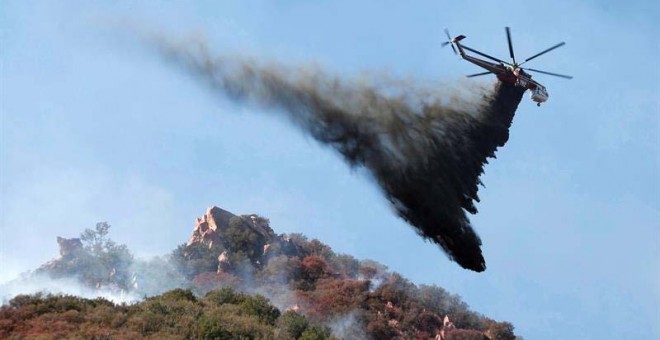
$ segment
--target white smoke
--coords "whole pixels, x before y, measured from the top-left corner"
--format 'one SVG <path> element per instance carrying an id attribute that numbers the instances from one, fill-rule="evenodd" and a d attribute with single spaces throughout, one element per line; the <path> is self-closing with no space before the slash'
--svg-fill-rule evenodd
<path id="1" fill-rule="evenodd" d="M 366 339 L 368 338 L 363 326 L 359 321 L 356 310 L 349 313 L 336 318 L 329 322 L 327 325 L 332 330 L 332 334 L 337 337 L 341 339 Z"/>
<path id="2" fill-rule="evenodd" d="M 55 279 L 51 278 L 46 275 L 40 275 L 27 273 L 16 279 L 1 285 L 0 286 L 0 300 L 3 305 L 7 304 L 10 300 L 18 295 L 25 294 L 32 294 L 41 293 L 57 295 L 71 295 L 90 299 L 103 298 L 118 304 L 123 303 L 132 304 L 140 301 L 141 297 L 133 293 L 111 286 L 104 286 L 94 289 L 87 287 L 82 284 L 75 278 L 67 278 Z"/>

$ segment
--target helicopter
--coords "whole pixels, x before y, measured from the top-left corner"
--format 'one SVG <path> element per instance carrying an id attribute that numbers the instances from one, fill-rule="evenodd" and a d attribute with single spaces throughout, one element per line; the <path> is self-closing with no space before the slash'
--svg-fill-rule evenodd
<path id="1" fill-rule="evenodd" d="M 567 79 L 572 79 L 572 76 L 565 75 L 534 69 L 520 67 L 525 63 L 564 45 L 566 42 L 561 42 L 518 63 L 516 61 L 512 45 L 511 33 L 509 27 L 505 27 L 510 55 L 512 63 L 504 61 L 464 45 L 460 42 L 467 37 L 461 34 L 453 39 L 446 28 L 445 32 L 449 41 L 441 43 L 443 47 L 450 45 L 455 54 L 459 54 L 461 58 L 470 62 L 487 70 L 488 71 L 469 75 L 468 78 L 491 74 L 495 74 L 500 81 L 522 87 L 530 91 L 532 100 L 539 106 L 549 98 L 549 96 L 545 86 L 532 79 L 531 75 L 524 71 L 530 71 L 550 75 Z M 496 62 L 496 63 L 469 55 L 465 51 L 471 52 Z"/>

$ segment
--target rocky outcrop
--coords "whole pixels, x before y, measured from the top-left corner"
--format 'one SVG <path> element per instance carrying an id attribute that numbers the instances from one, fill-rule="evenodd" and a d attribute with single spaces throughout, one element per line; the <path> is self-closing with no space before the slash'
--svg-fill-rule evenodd
<path id="1" fill-rule="evenodd" d="M 134 283 L 130 270 L 133 259 L 126 247 L 122 245 L 118 246 L 108 239 L 96 243 L 92 252 L 85 246 L 80 238 L 69 238 L 57 237 L 57 242 L 59 246 L 59 256 L 45 263 L 33 272 L 37 275 L 45 275 L 53 279 L 72 278 L 78 279 L 81 284 L 87 288 L 112 292 L 117 292 L 129 289 Z"/>
<path id="2" fill-rule="evenodd" d="M 223 251 L 218 257 L 218 267 L 217 272 L 219 273 L 224 272 L 228 272 L 232 269 L 231 262 L 228 255 L 227 251 Z"/>
<path id="3" fill-rule="evenodd" d="M 193 232 L 186 245 L 191 246 L 195 244 L 204 244 L 212 247 L 214 243 L 218 243 L 221 230 L 228 228 L 229 222 L 235 215 L 223 209 L 214 206 L 207 209 L 206 213 L 201 217 L 197 218 Z"/>
<path id="4" fill-rule="evenodd" d="M 250 215 L 238 216 L 216 206 L 213 206 L 208 208 L 205 214 L 201 217 L 197 218 L 192 234 L 189 239 L 187 245 L 204 244 L 210 248 L 222 240 L 226 231 L 229 229 L 231 223 L 240 223 L 243 227 L 247 228 L 263 237 L 268 241 L 272 241 L 276 235 L 270 227 L 268 219 L 263 218 L 256 215 Z"/>
<path id="5" fill-rule="evenodd" d="M 61 276 L 66 273 L 69 268 L 76 267 L 78 258 L 84 255 L 81 239 L 77 238 L 71 238 L 69 239 L 57 236 L 57 242 L 59 246 L 59 252 L 60 256 L 49 261 L 39 267 L 36 271 L 38 273 L 47 273 L 56 276 Z"/>
<path id="6" fill-rule="evenodd" d="M 253 265 L 260 266 L 267 264 L 269 258 L 282 254 L 293 255 L 298 254 L 299 250 L 294 241 L 285 235 L 277 235 L 269 225 L 269 220 L 255 214 L 245 215 L 237 215 L 213 205 L 208 208 L 203 216 L 197 218 L 191 235 L 186 245 L 185 257 L 193 260 L 196 255 L 195 246 L 210 250 L 210 254 L 217 259 L 217 272 L 231 272 L 234 266 L 246 255 Z M 238 257 L 234 257 L 237 251 L 241 253 Z"/>
<path id="7" fill-rule="evenodd" d="M 215 206 L 208 208 L 205 214 L 201 217 L 197 218 L 193 231 L 187 243 L 187 247 L 197 244 L 204 244 L 210 248 L 226 239 L 228 231 L 232 225 L 239 228 L 245 228 L 258 235 L 266 241 L 263 249 L 264 253 L 272 243 L 280 239 L 269 226 L 269 220 L 254 214 L 238 216 L 230 212 Z"/>
<path id="8" fill-rule="evenodd" d="M 71 239 L 64 238 L 57 236 L 57 242 L 59 246 L 59 253 L 62 258 L 67 258 L 75 255 L 83 249 L 83 245 L 80 238 L 69 238 Z"/>
<path id="9" fill-rule="evenodd" d="M 443 326 L 440 332 L 436 337 L 436 340 L 445 340 L 448 338 L 448 334 L 452 331 L 456 329 L 455 325 L 450 320 L 448 316 L 446 315 L 443 320 Z"/>

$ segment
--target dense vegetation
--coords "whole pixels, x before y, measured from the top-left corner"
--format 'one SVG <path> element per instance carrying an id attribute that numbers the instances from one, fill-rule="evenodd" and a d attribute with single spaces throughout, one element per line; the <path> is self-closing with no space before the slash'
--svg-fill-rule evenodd
<path id="1" fill-rule="evenodd" d="M 0 310 L 0 338 L 45 335 L 55 338 L 68 338 L 78 335 L 88 338 L 126 338 L 130 337 L 220 339 L 326 339 L 332 337 L 351 339 L 388 339 L 393 338 L 416 339 L 433 339 L 441 333 L 444 316 L 449 316 L 455 330 L 446 330 L 444 339 L 516 339 L 511 323 L 495 321 L 470 310 L 460 297 L 433 285 L 416 285 L 377 262 L 356 259 L 349 255 L 337 254 L 328 246 L 317 240 L 309 240 L 301 234 L 275 235 L 270 228 L 254 228 L 254 220 L 267 226 L 267 220 L 253 216 L 234 216 L 221 231 L 220 238 L 180 245 L 170 255 L 148 261 L 134 259 L 125 246 L 117 245 L 107 237 L 109 224 L 98 224 L 95 230 L 87 230 L 80 236 L 84 246 L 74 254 L 65 256 L 41 268 L 54 277 L 72 276 L 89 287 L 109 287 L 138 296 L 152 296 L 134 304 L 115 304 L 105 299 L 84 299 L 72 296 L 18 295 Z"/>
<path id="2" fill-rule="evenodd" d="M 126 339 L 147 337 L 157 339 L 303 339 L 331 339 L 330 330 L 326 327 L 312 324 L 302 315 L 292 311 L 282 314 L 263 297 L 258 295 L 252 296 L 235 292 L 231 287 L 210 292 L 200 299 L 189 290 L 176 289 L 133 305 L 116 304 L 101 298 L 92 300 L 72 296 L 32 295 L 20 295 L 12 299 L 9 304 L 0 308 L 0 338 L 70 338 L 79 337 L 97 339 Z"/>

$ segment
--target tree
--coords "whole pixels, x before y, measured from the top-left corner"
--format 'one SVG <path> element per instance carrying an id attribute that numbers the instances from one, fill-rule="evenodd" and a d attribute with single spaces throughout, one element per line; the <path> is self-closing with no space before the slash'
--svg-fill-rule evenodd
<path id="1" fill-rule="evenodd" d="M 84 248 L 91 253 L 97 255 L 102 253 L 108 249 L 114 248 L 116 246 L 114 242 L 107 237 L 109 230 L 111 226 L 106 222 L 97 222 L 94 230 L 90 229 L 85 229 L 80 238 L 84 245 Z"/>
<path id="2" fill-rule="evenodd" d="M 335 271 L 346 277 L 353 278 L 357 277 L 360 266 L 359 262 L 353 257 L 349 255 L 345 254 L 339 254 L 332 258 L 330 265 Z"/>
<path id="3" fill-rule="evenodd" d="M 280 315 L 280 311 L 275 307 L 270 304 L 268 299 L 260 295 L 249 296 L 243 295 L 243 301 L 239 305 L 242 311 L 249 315 L 256 316 L 260 320 L 265 323 L 269 325 L 274 325 L 276 320 Z"/>
<path id="4" fill-rule="evenodd" d="M 383 320 L 375 320 L 370 322 L 369 322 L 366 328 L 367 333 L 371 338 L 376 339 L 389 339 L 393 338 L 398 334 L 395 330 L 388 326 L 387 322 Z"/>
<path id="5" fill-rule="evenodd" d="M 85 229 L 80 238 L 83 244 L 83 248 L 93 257 L 86 265 L 90 268 L 96 268 L 96 270 L 89 270 L 86 272 L 93 272 L 95 276 L 88 279 L 94 280 L 98 283 L 112 283 L 116 284 L 121 288 L 126 289 L 130 284 L 130 268 L 133 262 L 133 256 L 128 249 L 126 245 L 118 245 L 108 237 L 109 230 L 111 226 L 106 222 L 98 222 L 94 230 L 90 229 Z"/>
<path id="6" fill-rule="evenodd" d="M 185 244 L 181 244 L 171 253 L 170 258 L 178 272 L 189 280 L 194 278 L 198 274 L 206 272 L 216 272 L 218 267 L 218 258 L 219 252 L 225 248 L 210 248 L 204 244 L 197 243 L 189 246 Z"/>
<path id="7" fill-rule="evenodd" d="M 233 265 L 237 262 L 242 262 L 243 259 L 247 258 L 254 264 L 260 259 L 263 254 L 264 245 L 266 244 L 266 237 L 253 229 L 250 224 L 241 217 L 235 216 L 230 219 L 230 220 L 224 236 L 224 245 L 228 251 Z"/>
<path id="8" fill-rule="evenodd" d="M 495 340 L 515 340 L 516 338 L 514 331 L 514 327 L 511 323 L 507 322 L 496 322 L 489 320 L 487 323 L 488 329 L 486 332 L 490 339 Z"/>
<path id="9" fill-rule="evenodd" d="M 319 279 L 329 275 L 328 265 L 322 257 L 315 255 L 309 255 L 302 260 L 301 268 L 302 274 L 303 279 L 312 283 Z"/>
<path id="10" fill-rule="evenodd" d="M 270 259 L 265 267 L 258 273 L 261 280 L 266 283 L 278 283 L 285 284 L 300 277 L 301 263 L 300 259 L 297 257 L 290 257 L 283 255 L 279 255 Z"/>
<path id="11" fill-rule="evenodd" d="M 481 332 L 476 330 L 470 329 L 456 329 L 447 333 L 446 338 L 448 340 L 487 340 L 488 338 Z"/>
<path id="12" fill-rule="evenodd" d="M 308 327 L 301 335 L 299 340 L 319 340 L 332 339 L 331 331 L 328 327 L 324 327 L 313 325 L 315 326 Z"/>
<path id="13" fill-rule="evenodd" d="M 412 294 L 416 289 L 415 285 L 397 273 L 393 273 L 376 291 L 385 301 L 391 301 L 393 304 L 401 306 L 409 299 L 410 299 Z"/>
<path id="14" fill-rule="evenodd" d="M 294 311 L 290 310 L 285 312 L 278 320 L 278 327 L 282 329 L 286 334 L 295 339 L 300 338 L 303 333 L 309 327 L 309 323 L 305 317 Z"/>
<path id="15" fill-rule="evenodd" d="M 323 243 L 317 239 L 313 239 L 307 244 L 307 248 L 310 254 L 319 256 L 324 259 L 328 260 L 336 256 L 332 249 L 327 245 Z"/>

